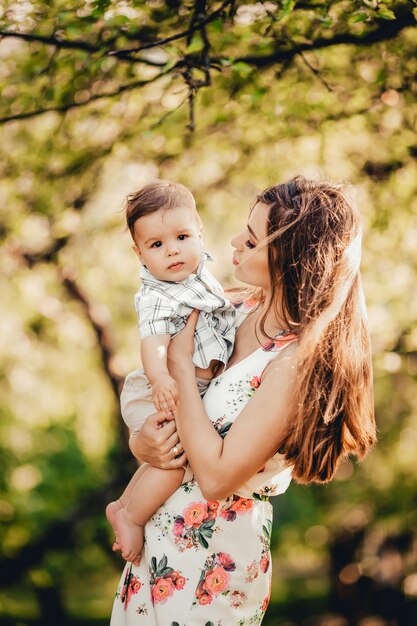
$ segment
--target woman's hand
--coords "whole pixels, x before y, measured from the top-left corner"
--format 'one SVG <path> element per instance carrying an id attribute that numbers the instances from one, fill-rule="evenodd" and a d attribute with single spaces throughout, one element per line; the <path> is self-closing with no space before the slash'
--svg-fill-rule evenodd
<path id="1" fill-rule="evenodd" d="M 170 374 L 176 379 L 184 370 L 191 367 L 194 375 L 194 366 L 192 362 L 192 358 L 194 350 L 194 335 L 199 313 L 195 308 L 190 315 L 184 328 L 175 337 L 171 339 L 168 350 L 168 367 Z"/>
<path id="2" fill-rule="evenodd" d="M 146 462 L 156 467 L 163 469 L 172 469 L 181 467 L 185 465 L 187 461 L 183 448 L 180 442 L 176 428 L 175 420 L 166 421 L 166 416 L 162 413 L 154 413 L 148 417 L 140 431 L 132 433 L 129 440 L 129 446 L 132 453 L 136 458 L 142 462 Z"/>

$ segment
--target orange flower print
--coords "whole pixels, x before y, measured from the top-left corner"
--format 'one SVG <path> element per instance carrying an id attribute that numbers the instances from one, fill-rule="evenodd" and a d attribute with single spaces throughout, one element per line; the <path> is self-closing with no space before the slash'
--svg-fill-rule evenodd
<path id="1" fill-rule="evenodd" d="M 206 605 L 211 603 L 213 597 L 221 594 L 226 595 L 229 591 L 229 585 L 231 578 L 230 572 L 232 572 L 236 569 L 236 565 L 229 554 L 223 553 L 217 553 L 210 556 L 206 559 L 205 566 L 201 573 L 199 582 L 196 589 L 194 604 Z"/>
<path id="2" fill-rule="evenodd" d="M 199 527 L 207 515 L 207 504 L 202 502 L 193 502 L 185 509 L 184 514 L 184 519 L 185 525 Z"/>
<path id="3" fill-rule="evenodd" d="M 210 594 L 206 593 L 203 593 L 198 599 L 199 604 L 202 605 L 207 605 L 211 603 L 213 598 Z"/>
<path id="4" fill-rule="evenodd" d="M 218 553 L 218 559 L 221 566 L 227 571 L 234 571 L 236 567 L 236 566 L 230 555 L 226 553 L 222 552 Z"/>
<path id="5" fill-rule="evenodd" d="M 159 603 L 163 604 L 172 596 L 175 590 L 175 586 L 170 578 L 161 578 L 157 579 L 152 587 L 152 598 L 154 604 Z"/>
<path id="6" fill-rule="evenodd" d="M 210 501 L 208 502 L 193 502 L 183 511 L 182 515 L 178 515 L 173 522 L 172 530 L 174 537 L 174 542 L 181 552 L 185 550 L 193 547 L 198 549 L 199 547 L 208 548 L 209 544 L 208 541 L 212 536 L 215 529 L 214 525 L 216 521 L 219 505 L 219 501 Z"/>
<path id="7" fill-rule="evenodd" d="M 184 576 L 178 576 L 178 577 L 174 582 L 175 588 L 178 589 L 182 589 L 184 586 L 186 582 L 186 580 Z"/>
<path id="8" fill-rule="evenodd" d="M 132 567 L 130 567 L 126 574 L 123 588 L 120 596 L 120 600 L 124 603 L 124 610 L 126 610 L 130 601 L 132 595 L 134 595 L 138 593 L 142 585 L 138 578 L 132 574 Z"/>
<path id="9" fill-rule="evenodd" d="M 186 583 L 186 580 L 180 572 L 168 566 L 168 560 L 165 554 L 158 563 L 156 557 L 152 557 L 149 570 L 150 572 L 150 581 L 152 604 L 163 604 L 173 595 L 174 591 L 183 589 Z"/>
<path id="10" fill-rule="evenodd" d="M 266 573 L 269 567 L 270 561 L 270 557 L 269 553 L 265 552 L 267 553 L 262 553 L 262 555 L 260 561 L 260 569 L 262 573 Z"/>
<path id="11" fill-rule="evenodd" d="M 251 510 L 253 506 L 253 500 L 235 495 L 228 497 L 225 504 L 221 508 L 219 515 L 222 518 L 232 523 L 236 518 L 237 514 L 242 515 Z"/>
<path id="12" fill-rule="evenodd" d="M 260 385 L 260 379 L 258 376 L 254 376 L 249 382 L 250 386 L 254 389 L 257 389 Z"/>
<path id="13" fill-rule="evenodd" d="M 253 505 L 253 500 L 245 498 L 240 498 L 234 502 L 230 508 L 231 508 L 231 510 L 235 511 L 239 514 L 243 514 L 251 510 Z"/>
<path id="14" fill-rule="evenodd" d="M 247 566 L 246 571 L 247 572 L 245 580 L 246 583 L 250 583 L 252 582 L 258 577 L 259 573 L 259 565 L 256 560 L 254 560 Z"/>
<path id="15" fill-rule="evenodd" d="M 283 331 L 274 338 L 269 340 L 268 342 L 263 345 L 263 350 L 268 351 L 277 351 L 281 349 L 284 345 L 297 339 L 297 335 L 293 334 L 288 331 Z"/>
<path id="16" fill-rule="evenodd" d="M 206 574 L 204 587 L 208 593 L 213 595 L 217 595 L 227 588 L 230 578 L 230 574 L 224 570 L 222 566 L 217 566 L 212 572 L 208 571 Z"/>

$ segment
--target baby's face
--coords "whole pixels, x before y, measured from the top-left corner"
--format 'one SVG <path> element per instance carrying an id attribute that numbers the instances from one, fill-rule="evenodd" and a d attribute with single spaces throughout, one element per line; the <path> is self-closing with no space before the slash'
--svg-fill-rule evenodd
<path id="1" fill-rule="evenodd" d="M 178 282 L 183 280 L 196 270 L 201 260 L 202 246 L 201 229 L 193 209 L 186 207 L 177 207 L 168 210 L 162 209 L 140 218 L 135 222 L 134 229 L 135 249 L 141 262 L 155 278 L 165 281 Z"/>

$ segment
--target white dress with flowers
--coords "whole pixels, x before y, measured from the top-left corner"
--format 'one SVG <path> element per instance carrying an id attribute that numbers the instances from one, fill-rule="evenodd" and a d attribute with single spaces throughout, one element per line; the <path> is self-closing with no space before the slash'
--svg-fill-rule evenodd
<path id="1" fill-rule="evenodd" d="M 282 456 L 277 453 L 265 467 L 235 493 L 225 500 L 206 501 L 195 479 L 181 485 L 149 521 L 145 528 L 146 542 L 139 567 L 126 563 L 116 595 L 110 626 L 239 626 L 260 624 L 268 604 L 270 592 L 271 569 L 269 545 L 272 522 L 272 507 L 268 499 L 270 495 L 278 495 L 286 490 L 291 479 L 291 468 L 286 465 Z M 259 386 L 263 370 L 275 356 L 295 339 L 294 335 L 282 333 L 212 381 L 203 399 L 206 411 L 213 425 L 222 437 L 226 436 L 234 420 Z"/>

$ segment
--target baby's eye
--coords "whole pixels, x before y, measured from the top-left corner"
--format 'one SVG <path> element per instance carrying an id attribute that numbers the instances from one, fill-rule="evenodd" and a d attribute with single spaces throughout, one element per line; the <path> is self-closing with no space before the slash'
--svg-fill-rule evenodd
<path id="1" fill-rule="evenodd" d="M 158 248 L 162 246 L 162 242 L 160 241 L 155 241 L 151 246 L 151 248 Z"/>
<path id="2" fill-rule="evenodd" d="M 250 240 L 247 240 L 246 239 L 245 244 L 248 248 L 252 249 L 256 247 L 255 244 L 253 244 Z"/>
<path id="3" fill-rule="evenodd" d="M 177 236 L 178 240 L 183 241 L 187 238 L 187 235 L 185 234 L 181 234 Z"/>

